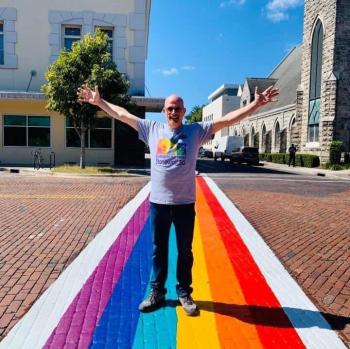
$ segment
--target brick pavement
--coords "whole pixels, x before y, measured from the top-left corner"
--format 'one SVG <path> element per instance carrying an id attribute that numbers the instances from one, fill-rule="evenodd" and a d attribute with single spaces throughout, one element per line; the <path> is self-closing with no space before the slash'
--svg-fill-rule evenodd
<path id="1" fill-rule="evenodd" d="M 335 327 L 350 348 L 350 230 L 349 226 L 350 208 L 350 189 L 340 192 L 334 191 L 322 192 L 320 185 L 311 186 L 309 191 L 299 192 L 295 189 L 293 194 L 286 192 L 282 189 L 276 189 L 276 183 L 270 186 L 263 182 L 258 190 L 252 190 L 250 185 L 241 185 L 240 189 L 231 187 L 227 181 L 215 180 L 249 221 L 256 228 L 290 273 L 323 313 L 334 329 Z"/>
<path id="2" fill-rule="evenodd" d="M 61 273 L 108 222 L 145 184 L 149 179 L 136 177 L 104 178 L 68 178 L 45 176 L 38 176 L 30 174 L 16 174 L 0 173 L 0 210 L 1 214 L 0 231 L 0 341 L 27 311 L 34 302 L 58 277 Z"/>

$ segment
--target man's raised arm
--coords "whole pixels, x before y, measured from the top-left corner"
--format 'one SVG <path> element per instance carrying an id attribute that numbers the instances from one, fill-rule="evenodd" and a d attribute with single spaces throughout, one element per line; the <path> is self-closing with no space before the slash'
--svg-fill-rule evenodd
<path id="1" fill-rule="evenodd" d="M 87 85 L 83 85 L 80 89 L 79 87 L 77 94 L 78 94 L 79 101 L 92 104 L 97 106 L 104 111 L 113 118 L 127 124 L 136 130 L 137 130 L 137 122 L 138 118 L 134 115 L 128 112 L 126 109 L 113 104 L 106 101 L 101 97 L 97 86 L 95 86 L 95 91 L 92 91 Z"/>
<path id="2" fill-rule="evenodd" d="M 228 113 L 223 117 L 213 122 L 213 133 L 214 133 L 225 127 L 227 127 L 239 122 L 251 114 L 260 107 L 270 102 L 274 102 L 278 101 L 274 97 L 278 96 L 278 90 L 273 88 L 273 86 L 269 86 L 264 92 L 260 93 L 259 92 L 257 87 L 255 87 L 255 96 L 254 100 L 246 106 Z"/>

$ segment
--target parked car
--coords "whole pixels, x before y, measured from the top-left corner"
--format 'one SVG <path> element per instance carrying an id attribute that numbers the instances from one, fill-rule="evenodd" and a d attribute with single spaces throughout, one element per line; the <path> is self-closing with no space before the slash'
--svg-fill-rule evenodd
<path id="1" fill-rule="evenodd" d="M 243 146 L 237 151 L 232 152 L 230 156 L 230 160 L 231 162 L 244 163 L 251 165 L 258 165 L 259 163 L 259 155 L 258 148 L 253 147 Z"/>

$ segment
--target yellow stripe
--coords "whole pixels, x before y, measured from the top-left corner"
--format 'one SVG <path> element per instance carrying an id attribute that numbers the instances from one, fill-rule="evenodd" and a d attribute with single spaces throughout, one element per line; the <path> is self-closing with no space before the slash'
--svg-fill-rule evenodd
<path id="1" fill-rule="evenodd" d="M 201 310 L 199 317 L 192 317 L 186 316 L 182 308 L 178 306 L 177 311 L 178 322 L 177 329 L 177 348 L 183 349 L 208 348 L 215 349 L 220 347 L 219 339 L 217 333 L 215 314 L 213 311 L 207 311 Z M 194 258 L 193 275 L 193 286 L 194 290 L 193 294 L 194 300 L 203 301 L 211 301 L 212 299 L 209 283 L 209 279 L 206 267 L 205 259 L 198 220 L 196 219 L 195 225 L 193 247 Z"/>
<path id="2" fill-rule="evenodd" d="M 226 249 L 222 240 L 212 213 L 201 187 L 197 184 L 197 196 L 198 218 L 200 225 L 204 250 L 206 270 L 210 279 L 211 292 L 213 301 L 219 308 L 216 313 L 216 328 L 221 346 L 225 348 L 263 349 L 262 345 L 254 323 L 248 323 L 240 320 L 239 316 L 235 317 L 235 312 L 240 312 L 240 305 L 242 310 L 247 303 L 234 270 L 227 255 Z"/>

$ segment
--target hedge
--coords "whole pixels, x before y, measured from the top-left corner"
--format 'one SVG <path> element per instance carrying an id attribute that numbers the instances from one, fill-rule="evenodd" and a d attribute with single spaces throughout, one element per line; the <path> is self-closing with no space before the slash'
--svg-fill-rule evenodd
<path id="1" fill-rule="evenodd" d="M 329 156 L 329 160 L 330 164 L 340 164 L 341 158 L 341 154 L 343 150 L 344 146 L 342 141 L 341 141 L 336 140 L 332 141 L 330 145 Z"/>
<path id="2" fill-rule="evenodd" d="M 307 167 L 318 167 L 320 164 L 320 160 L 318 156 L 309 154 L 296 154 L 296 166 Z M 289 158 L 289 154 L 285 153 L 263 153 L 259 154 L 259 156 L 260 161 L 264 161 L 271 162 L 281 164 L 288 164 Z"/>

